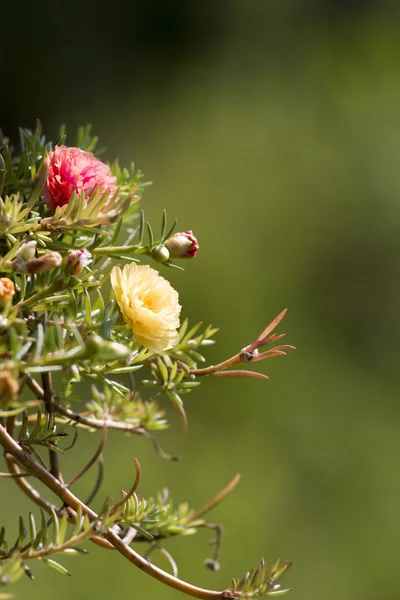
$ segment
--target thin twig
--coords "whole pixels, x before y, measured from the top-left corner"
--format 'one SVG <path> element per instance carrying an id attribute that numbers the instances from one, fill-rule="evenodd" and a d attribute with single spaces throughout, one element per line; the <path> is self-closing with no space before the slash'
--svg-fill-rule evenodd
<path id="1" fill-rule="evenodd" d="M 222 540 L 223 528 L 221 524 L 203 523 L 200 527 L 217 531 L 216 532 L 216 538 L 208 543 L 215 546 L 214 555 L 212 559 L 207 559 L 204 564 L 211 570 L 215 572 L 219 570 L 220 566 L 219 562 L 221 550 L 221 544 Z"/>
<path id="2" fill-rule="evenodd" d="M 66 485 L 70 487 L 86 473 L 96 462 L 100 456 L 102 452 L 106 442 L 107 438 L 107 431 L 106 420 L 104 422 L 101 439 L 99 444 L 94 454 L 87 464 L 82 468 L 80 472 L 71 479 Z"/>
<path id="3" fill-rule="evenodd" d="M 123 498 L 114 505 L 110 510 L 110 514 L 115 514 L 119 509 L 123 507 L 136 490 L 139 484 L 141 476 L 141 469 L 139 461 L 134 457 L 134 462 L 136 471 L 136 475 L 135 480 L 132 486 L 129 491 L 125 494 Z"/>
<path id="4" fill-rule="evenodd" d="M 53 399 L 53 403 L 55 412 L 60 414 L 72 421 L 78 424 L 86 426 L 92 429 L 102 429 L 106 425 L 108 429 L 112 429 L 121 430 L 127 433 L 132 433 L 142 435 L 146 432 L 142 427 L 110 419 L 103 420 L 85 416 L 70 409 L 64 406 Z M 28 374 L 26 381 L 28 386 L 38 398 L 43 399 L 44 397 L 44 392 L 40 385 Z"/>
<path id="5" fill-rule="evenodd" d="M 17 474 L 7 473 L 1 473 L 0 471 L 0 478 L 9 478 L 28 477 L 33 475 L 30 473 L 22 472 Z"/>
<path id="6" fill-rule="evenodd" d="M 227 495 L 232 492 L 237 485 L 240 479 L 241 475 L 237 474 L 219 493 L 217 493 L 215 497 L 201 507 L 190 516 L 187 521 L 187 524 L 191 523 L 198 519 L 208 512 L 226 498 Z"/>
<path id="7" fill-rule="evenodd" d="M 174 577 L 178 578 L 178 568 L 176 563 L 172 556 L 166 549 L 161 546 L 157 544 L 152 544 L 149 549 L 144 555 L 144 558 L 149 559 L 151 555 L 154 550 L 158 550 L 167 560 L 170 563 Z"/>
<path id="8" fill-rule="evenodd" d="M 27 385 L 36 396 L 38 398 L 43 399 L 44 395 L 44 393 L 43 389 L 37 382 L 29 373 L 25 373 L 25 380 Z"/>
<path id="9" fill-rule="evenodd" d="M 89 496 L 85 502 L 85 504 L 89 506 L 96 496 L 100 489 L 101 485 L 103 481 L 104 473 L 104 462 L 103 457 L 101 454 L 97 462 L 98 466 L 98 473 L 94 487 L 92 491 Z"/>
<path id="10" fill-rule="evenodd" d="M 101 429 L 105 426 L 109 429 L 121 430 L 128 433 L 133 433 L 143 435 L 145 430 L 139 426 L 125 423 L 110 419 L 103 420 L 85 416 L 75 412 L 59 403 L 55 401 L 54 406 L 56 412 L 64 416 L 78 424 L 80 424 L 92 429 Z"/>

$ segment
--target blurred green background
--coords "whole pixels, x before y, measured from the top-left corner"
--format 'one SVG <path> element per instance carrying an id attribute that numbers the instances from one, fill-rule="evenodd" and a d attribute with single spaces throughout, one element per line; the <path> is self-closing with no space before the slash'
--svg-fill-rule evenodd
<path id="1" fill-rule="evenodd" d="M 178 230 L 192 228 L 201 243 L 197 259 L 184 265 L 187 272 L 163 271 L 180 293 L 184 316 L 219 326 L 218 344 L 209 351 L 210 363 L 223 359 L 252 341 L 275 315 L 286 306 L 290 309 L 280 328 L 298 349 L 287 357 L 259 363 L 270 381 L 208 379 L 185 399 L 190 431 L 183 436 L 177 417 L 165 399 L 173 427 L 158 437 L 166 451 L 185 457 L 181 463 L 162 462 L 148 443 L 112 434 L 106 453 L 106 490 L 115 493 L 131 484 L 126 478 L 136 455 L 143 467 L 142 492 L 147 495 L 166 485 L 176 501 L 186 500 L 199 507 L 240 471 L 241 485 L 209 518 L 225 527 L 220 573 L 205 571 L 202 561 L 211 555 L 207 533 L 166 544 L 179 563 L 181 578 L 220 590 L 264 557 L 269 560 L 293 558 L 296 564 L 283 583 L 293 587 L 296 600 L 396 600 L 399 596 L 400 515 L 398 360 L 400 276 L 400 5 L 396 2 L 325 0 L 178 2 L 157 0 L 148 2 L 42 4 L 40 8 L 24 2 L 3 6 L 1 126 L 12 137 L 18 124 L 30 127 L 39 116 L 49 136 L 54 136 L 60 122 L 66 123 L 71 134 L 79 123 L 90 122 L 108 149 L 108 159 L 118 155 L 123 163 L 134 159 L 154 185 L 145 192 L 142 204 L 151 223 L 158 223 L 163 208 L 179 220 Z M 145 576 L 117 555 L 90 547 L 87 558 L 63 560 L 74 573 L 69 580 L 39 564 L 35 584 L 23 578 L 14 588 L 17 597 L 66 600 L 72 598 L 176 598 L 180 595 Z M 27 506 L 10 482 L 0 480 L 1 520 L 11 525 Z M 73 454 L 77 468 L 94 449 L 99 437 L 82 434 Z M 90 489 L 90 477 L 79 489 Z M 8 513 L 10 500 L 16 513 Z"/>

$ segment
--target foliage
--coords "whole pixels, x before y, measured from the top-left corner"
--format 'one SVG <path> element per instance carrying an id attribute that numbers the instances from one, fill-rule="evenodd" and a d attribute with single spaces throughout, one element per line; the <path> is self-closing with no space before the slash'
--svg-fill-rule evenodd
<path id="1" fill-rule="evenodd" d="M 34 132 L 20 129 L 20 151 L 16 152 L 3 137 L 0 159 L 0 316 L 0 438 L 9 472 L 0 475 L 13 480 L 41 512 L 39 524 L 31 512 L 27 519 L 21 517 L 17 539 L 11 542 L 3 526 L 0 533 L 0 583 L 7 586 L 24 573 L 33 576 L 29 561 L 40 560 L 64 574 L 70 574 L 52 555 L 83 553 L 80 544 L 89 540 L 103 547 L 113 547 L 134 564 L 168 585 L 199 598 L 252 598 L 286 593 L 277 582 L 291 563 L 263 563 L 240 581 L 234 579 L 231 588 L 220 592 L 193 587 L 178 578 L 178 568 L 161 543 L 168 537 L 194 535 L 201 527 L 215 531 L 215 557 L 205 562 L 210 569 L 218 569 L 222 527 L 207 521 L 203 517 L 237 485 L 238 477 L 197 512 L 185 504 L 173 505 L 166 489 L 151 498 L 142 498 L 137 491 L 141 470 L 135 458 L 136 480 L 114 505 L 108 496 L 98 514 L 89 507 L 100 491 L 103 472 L 102 454 L 109 428 L 150 439 L 162 458 L 175 460 L 160 448 L 154 433 L 168 427 L 167 413 L 158 406 L 158 396 L 165 394 L 179 414 L 185 429 L 187 422 L 182 396 L 201 384 L 203 376 L 267 378 L 258 372 L 230 367 L 285 353 L 292 346 L 282 345 L 260 353 L 259 349 L 283 337 L 272 332 L 285 314 L 284 310 L 251 344 L 218 365 L 204 366 L 204 354 L 218 329 L 196 325 L 190 327 L 187 318 L 180 327 L 178 344 L 157 353 L 139 343 L 123 319 L 107 280 L 115 263 L 137 262 L 145 256 L 165 267 L 180 268 L 171 257 L 167 246 L 177 223 L 169 227 L 166 210 L 162 216 L 159 240 L 138 205 L 146 184 L 133 163 L 127 170 L 115 162 L 108 168 L 118 187 L 117 193 L 72 189 L 68 202 L 50 210 L 44 192 L 48 179 L 48 165 L 55 146 L 44 138 L 39 122 Z M 70 481 L 65 484 L 60 463 L 77 441 L 79 428 L 102 432 L 94 457 Z M 72 485 L 97 463 L 99 469 L 96 483 L 89 498 L 83 501 L 71 492 Z M 98 141 L 87 126 L 78 131 L 76 146 L 99 157 Z M 186 244 L 180 257 L 195 257 L 198 245 L 191 231 L 174 238 L 174 256 L 179 256 L 179 242 Z M 155 548 L 169 558 L 173 576 L 154 567 L 148 558 Z M 34 480 L 38 479 L 62 501 L 58 507 L 36 491 Z M 81 385 L 91 383 L 91 398 L 81 407 Z M 146 559 L 131 547 L 137 544 L 147 545 Z M 56 145 L 66 144 L 66 130 L 61 127 Z M 187 250 L 194 239 L 192 251 Z"/>

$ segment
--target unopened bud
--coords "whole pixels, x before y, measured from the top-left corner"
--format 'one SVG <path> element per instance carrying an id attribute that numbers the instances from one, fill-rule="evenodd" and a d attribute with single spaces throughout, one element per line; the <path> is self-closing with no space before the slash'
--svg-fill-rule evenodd
<path id="1" fill-rule="evenodd" d="M 210 558 L 208 560 L 207 558 L 204 562 L 205 567 L 214 572 L 216 572 L 220 570 L 220 565 L 218 561 Z"/>
<path id="2" fill-rule="evenodd" d="M 11 375 L 8 371 L 0 371 L 0 407 L 7 407 L 13 400 L 18 391 L 18 383 Z"/>
<path id="3" fill-rule="evenodd" d="M 102 225 L 109 226 L 117 222 L 117 221 L 119 217 L 120 216 L 118 211 L 113 209 L 109 211 L 105 214 L 100 214 L 95 217 L 95 220 L 98 225 Z"/>
<path id="4" fill-rule="evenodd" d="M 6 214 L 1 214 L 0 217 L 0 231 L 5 232 L 7 231 L 10 226 L 12 222 L 10 215 Z"/>
<path id="5" fill-rule="evenodd" d="M 25 261 L 31 260 L 35 255 L 37 245 L 37 241 L 29 241 L 22 245 L 18 251 L 17 254 L 18 257 Z"/>
<path id="6" fill-rule="evenodd" d="M 176 233 L 167 240 L 166 239 L 165 245 L 168 249 L 172 258 L 191 258 L 195 257 L 199 246 L 198 242 L 190 229 L 185 232 Z"/>
<path id="7" fill-rule="evenodd" d="M 86 352 L 87 356 L 92 356 L 96 355 L 96 358 L 106 361 L 115 360 L 119 358 L 123 358 L 129 355 L 131 351 L 125 346 L 116 342 L 104 339 L 100 336 L 94 335 L 86 340 Z"/>
<path id="8" fill-rule="evenodd" d="M 69 253 L 67 257 L 67 269 L 70 274 L 74 276 L 79 275 L 86 266 L 92 262 L 91 258 L 92 256 L 90 252 L 84 248 L 82 249 L 76 250 Z"/>
<path id="9" fill-rule="evenodd" d="M 13 281 L 6 277 L 2 277 L 0 280 L 0 306 L 4 306 L 6 304 L 11 301 L 12 297 L 15 293 L 15 287 Z"/>
<path id="10" fill-rule="evenodd" d="M 157 261 L 158 262 L 163 263 L 167 261 L 170 257 L 170 253 L 168 249 L 164 245 L 161 245 L 154 247 L 151 254 L 153 259 Z"/>
<path id="11" fill-rule="evenodd" d="M 50 271 L 60 265 L 62 261 L 61 255 L 57 252 L 52 251 L 45 254 L 38 258 L 33 258 L 27 262 L 27 269 L 28 273 L 33 274 Z"/>

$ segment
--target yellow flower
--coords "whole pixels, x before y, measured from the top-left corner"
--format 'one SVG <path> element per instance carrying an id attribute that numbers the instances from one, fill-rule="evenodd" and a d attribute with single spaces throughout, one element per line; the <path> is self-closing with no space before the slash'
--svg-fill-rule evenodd
<path id="1" fill-rule="evenodd" d="M 157 271 L 146 265 L 138 265 L 134 263 L 129 263 L 122 270 L 118 267 L 114 267 L 111 273 L 111 283 L 118 303 L 125 321 L 132 329 L 136 339 L 144 346 L 156 352 L 161 352 L 175 346 L 178 342 L 179 315 L 181 310 L 178 293 L 172 287 L 168 281 L 159 275 Z"/>
<path id="2" fill-rule="evenodd" d="M 15 287 L 13 281 L 6 277 L 0 277 L 0 305 L 4 305 L 5 303 L 10 301 L 12 297 L 15 293 Z"/>

